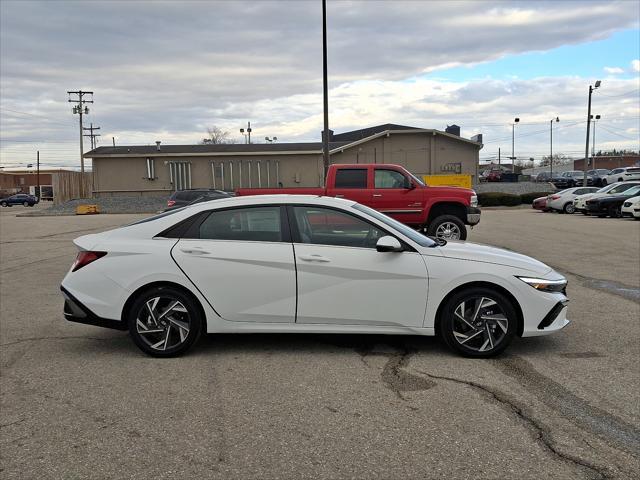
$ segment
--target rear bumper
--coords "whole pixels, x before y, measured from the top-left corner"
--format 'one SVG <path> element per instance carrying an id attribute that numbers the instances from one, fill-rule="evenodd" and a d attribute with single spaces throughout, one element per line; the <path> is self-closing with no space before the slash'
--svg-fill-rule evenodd
<path id="1" fill-rule="evenodd" d="M 85 324 L 119 330 L 127 330 L 128 328 L 125 322 L 119 320 L 115 320 L 103 318 L 96 315 L 87 307 L 78 300 L 67 290 L 61 286 L 60 288 L 65 299 L 64 310 L 64 315 L 65 319 L 72 322 Z"/>
<path id="2" fill-rule="evenodd" d="M 480 222 L 481 214 L 481 210 L 477 207 L 467 207 L 467 219 L 466 223 L 469 225 L 475 225 L 479 223 Z"/>

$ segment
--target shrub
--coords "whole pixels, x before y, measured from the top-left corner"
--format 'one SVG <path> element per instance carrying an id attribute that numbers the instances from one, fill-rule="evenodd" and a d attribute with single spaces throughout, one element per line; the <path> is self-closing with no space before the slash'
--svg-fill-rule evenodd
<path id="1" fill-rule="evenodd" d="M 524 204 L 530 204 L 532 203 L 534 199 L 541 197 L 551 195 L 551 192 L 535 192 L 531 193 L 521 194 L 521 202 Z"/>
<path id="2" fill-rule="evenodd" d="M 516 206 L 522 204 L 520 195 L 497 192 L 490 192 L 486 193 L 478 193 L 478 201 L 480 205 L 484 207 L 493 206 Z"/>

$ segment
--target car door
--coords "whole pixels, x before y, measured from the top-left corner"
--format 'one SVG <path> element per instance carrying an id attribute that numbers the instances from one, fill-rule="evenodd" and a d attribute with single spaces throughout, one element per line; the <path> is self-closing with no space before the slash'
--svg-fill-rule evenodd
<path id="1" fill-rule="evenodd" d="M 420 220 L 425 207 L 425 203 L 422 189 L 415 188 L 410 179 L 401 172 L 394 169 L 376 167 L 374 170 L 374 182 L 373 201 L 372 208 L 391 216 L 397 220 L 409 224 L 421 223 Z"/>
<path id="2" fill-rule="evenodd" d="M 269 205 L 261 206 L 213 210 L 208 216 L 194 223 L 173 248 L 172 255 L 178 265 L 206 298 L 221 317 L 231 321 L 256 322 L 295 322 L 296 278 L 293 249 L 285 216 L 284 207 Z"/>
<path id="3" fill-rule="evenodd" d="M 369 187 L 369 169 L 365 167 L 350 167 L 346 168 L 340 167 L 336 169 L 333 187 L 329 194 L 338 198 L 347 198 L 366 205 L 370 205 L 372 200 L 371 195 L 372 193 Z"/>
<path id="4" fill-rule="evenodd" d="M 423 325 L 428 289 L 427 268 L 422 256 L 416 252 L 408 250 L 403 252 L 378 252 L 375 246 L 378 239 L 388 233 L 356 215 L 328 207 L 297 205 L 289 207 L 289 218 L 291 223 L 297 269 L 298 300 L 297 323 L 385 326 L 406 326 L 419 327 Z"/>

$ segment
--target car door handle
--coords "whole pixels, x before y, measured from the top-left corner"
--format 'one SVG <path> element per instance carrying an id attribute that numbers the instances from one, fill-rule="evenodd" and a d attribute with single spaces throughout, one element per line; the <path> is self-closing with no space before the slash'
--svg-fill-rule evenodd
<path id="1" fill-rule="evenodd" d="M 298 258 L 301 260 L 313 262 L 319 262 L 324 263 L 332 261 L 329 258 L 321 256 L 322 255 L 313 254 L 311 255 L 298 255 Z"/>
<path id="2" fill-rule="evenodd" d="M 382 194 L 373 194 L 373 197 L 382 197 Z"/>
<path id="3" fill-rule="evenodd" d="M 336 193 L 335 198 L 344 198 L 344 195 L 342 194 L 337 194 Z"/>
<path id="4" fill-rule="evenodd" d="M 201 248 L 196 247 L 192 248 L 180 248 L 181 252 L 188 254 L 193 254 L 198 255 L 209 254 L 210 252 L 203 249 Z"/>

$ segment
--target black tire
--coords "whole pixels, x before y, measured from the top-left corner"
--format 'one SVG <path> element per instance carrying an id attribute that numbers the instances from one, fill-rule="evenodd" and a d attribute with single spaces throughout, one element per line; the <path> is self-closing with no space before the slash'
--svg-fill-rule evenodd
<path id="1" fill-rule="evenodd" d="M 23 206 L 26 207 L 28 207 L 29 206 L 29 202 L 25 201 L 24 203 L 23 201 Z"/>
<path id="2" fill-rule="evenodd" d="M 0 202 L 0 206 L 5 207 L 7 207 L 7 202 L 3 201 L 4 202 Z"/>
<path id="3" fill-rule="evenodd" d="M 567 202 L 563 207 L 563 212 L 567 214 L 572 214 L 576 212 L 573 202 Z"/>
<path id="4" fill-rule="evenodd" d="M 607 185 L 607 181 L 606 179 L 602 179 L 601 182 L 602 187 L 603 187 Z"/>
<path id="5" fill-rule="evenodd" d="M 477 358 L 488 358 L 499 354 L 507 348 L 516 334 L 519 322 L 518 315 L 514 306 L 508 298 L 495 290 L 482 287 L 472 287 L 456 293 L 448 299 L 442 309 L 438 327 L 438 334 L 449 348 L 463 356 Z M 495 330 L 485 322 L 485 326 L 477 328 L 480 333 L 474 335 L 471 330 L 467 340 L 462 341 L 472 340 L 465 344 L 460 342 L 454 332 L 461 336 L 461 332 L 457 332 L 455 328 L 460 328 L 459 324 L 464 327 L 456 313 L 462 302 L 469 303 L 466 311 L 472 312 L 477 304 L 473 299 L 483 299 L 491 299 L 499 308 L 507 321 L 506 332 L 500 330 L 495 323 Z M 494 347 L 480 351 L 473 346 L 474 341 L 476 346 L 482 344 L 487 338 L 484 327 L 495 333 L 503 336 L 501 338 L 497 334 L 494 338 L 497 342 Z M 490 306 L 479 311 L 491 312 L 492 307 Z M 484 321 L 479 318 L 479 322 Z"/>
<path id="6" fill-rule="evenodd" d="M 622 216 L 621 207 L 617 207 L 613 206 L 608 209 L 608 216 L 612 218 L 619 218 Z"/>
<path id="7" fill-rule="evenodd" d="M 466 240 L 467 236 L 467 230 L 463 222 L 457 217 L 453 215 L 440 215 L 430 222 L 427 228 L 427 235 L 433 237 L 437 236 L 446 240 Z M 455 228 L 448 229 L 448 224 L 456 227 L 458 231 L 453 231 Z M 452 233 L 448 236 L 443 235 L 443 233 L 449 231 Z M 437 230 L 442 226 L 440 232 Z"/>
<path id="8" fill-rule="evenodd" d="M 136 298 L 129 310 L 127 320 L 130 334 L 134 342 L 144 353 L 156 357 L 173 357 L 185 353 L 199 338 L 203 329 L 204 321 L 197 301 L 190 296 L 177 289 L 169 287 L 157 287 L 143 292 Z M 160 331 L 164 327 L 157 325 L 173 315 L 167 315 L 162 319 L 162 314 L 156 315 L 153 321 L 157 318 L 155 327 L 151 324 L 152 320 L 146 303 L 156 298 L 161 298 L 157 304 L 161 312 L 174 302 L 178 302 L 184 307 L 184 311 L 176 309 L 174 313 L 181 317 L 165 321 L 164 331 Z M 158 339 L 162 340 L 166 331 L 170 331 L 166 336 L 164 349 L 152 346 L 153 342 Z M 149 335 L 139 333 L 139 330 L 146 330 L 139 327 L 138 318 L 149 331 Z M 188 333 L 184 333 L 184 327 L 179 328 L 174 325 L 188 325 Z M 169 344 L 174 340 L 174 345 Z"/>

